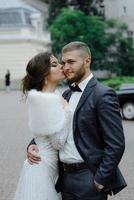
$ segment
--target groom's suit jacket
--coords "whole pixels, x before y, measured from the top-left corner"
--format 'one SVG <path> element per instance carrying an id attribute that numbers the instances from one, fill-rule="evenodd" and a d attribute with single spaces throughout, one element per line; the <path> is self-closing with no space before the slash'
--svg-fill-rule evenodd
<path id="1" fill-rule="evenodd" d="M 104 86 L 100 83 L 93 77 L 88 83 L 84 91 L 76 108 L 73 119 L 73 133 L 75 144 L 79 153 L 83 159 L 87 164 L 94 174 L 94 179 L 99 183 L 105 186 L 105 191 L 110 194 L 116 194 L 126 186 L 126 183 L 118 167 L 118 165 L 124 152 L 125 146 L 124 136 L 119 108 L 118 99 L 115 93 L 110 87 Z M 59 173 L 60 175 L 56 185 L 57 192 L 62 189 L 62 173 L 63 175 L 62 162 L 59 163 L 60 168 Z M 63 97 L 68 101 L 72 93 L 70 89 L 69 89 L 64 92 Z"/>

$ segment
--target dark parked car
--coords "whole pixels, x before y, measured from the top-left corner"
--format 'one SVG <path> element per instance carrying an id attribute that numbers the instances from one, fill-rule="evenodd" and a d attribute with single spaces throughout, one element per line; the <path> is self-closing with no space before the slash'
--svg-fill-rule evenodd
<path id="1" fill-rule="evenodd" d="M 116 91 L 118 96 L 119 101 L 121 109 L 121 111 L 123 119 L 131 120 L 134 119 L 134 85 L 128 85 L 130 84 L 126 85 L 125 85 L 120 88 L 120 90 Z"/>

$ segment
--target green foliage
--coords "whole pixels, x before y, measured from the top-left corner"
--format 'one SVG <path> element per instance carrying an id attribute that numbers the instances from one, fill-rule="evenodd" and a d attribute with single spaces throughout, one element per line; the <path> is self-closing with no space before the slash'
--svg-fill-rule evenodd
<path id="1" fill-rule="evenodd" d="M 118 65 L 121 70 L 121 74 L 123 75 L 127 75 L 132 74 L 130 75 L 134 76 L 134 53 L 133 42 L 131 38 L 123 39 L 123 37 L 121 41 L 120 39 L 120 43 L 117 49 L 117 59 Z"/>
<path id="2" fill-rule="evenodd" d="M 67 0 L 49 0 L 49 13 L 48 24 L 51 25 L 56 16 L 58 16 L 62 8 L 67 7 Z"/>
<path id="3" fill-rule="evenodd" d="M 107 28 L 115 28 L 117 23 L 116 19 L 111 19 L 107 20 Z"/>
<path id="4" fill-rule="evenodd" d="M 106 21 L 107 27 L 107 34 L 108 48 L 105 59 L 104 64 L 106 67 L 108 69 L 113 72 L 115 72 L 119 75 L 123 75 L 127 76 L 129 75 L 134 76 L 134 53 L 133 42 L 133 38 L 128 35 L 129 30 L 126 24 L 122 23 L 120 23 L 114 19 L 113 19 Z"/>
<path id="5" fill-rule="evenodd" d="M 102 82 L 103 84 L 108 85 L 108 86 L 113 88 L 117 90 L 118 89 L 119 89 L 122 84 L 127 83 L 134 83 L 134 77 L 128 77 L 122 76 L 120 77 L 121 76 L 113 78 L 103 81 Z"/>
<path id="6" fill-rule="evenodd" d="M 72 0 L 70 4 L 72 4 L 73 5 L 75 9 L 79 9 L 80 10 L 87 15 L 91 15 L 92 12 L 92 14 L 95 13 L 96 9 L 95 11 L 94 8 L 92 6 L 93 0 L 83 0 L 85 1 L 81 0 L 76 0 L 75 2 L 77 3 L 73 4 L 73 0 Z"/>
<path id="7" fill-rule="evenodd" d="M 86 15 L 91 16 L 96 15 L 100 15 L 100 14 L 97 8 L 99 3 L 102 1 L 100 0 L 98 0 L 96 3 L 92 0 L 74 0 L 76 1 L 72 0 L 68 1 L 69 0 L 40 0 L 46 3 L 48 3 L 49 7 L 49 14 L 48 23 L 50 26 L 53 22 L 53 21 L 57 16 L 60 12 L 62 8 L 69 8 L 70 6 L 73 7 L 74 10 L 79 10 L 86 14 Z"/>
<path id="8" fill-rule="evenodd" d="M 95 61 L 102 59 L 102 57 L 104 57 L 105 52 L 107 48 L 107 43 L 105 35 L 105 24 L 99 17 L 95 16 L 90 17 L 85 15 L 83 12 L 79 11 L 74 11 L 70 9 L 63 9 L 60 14 L 55 20 L 49 30 L 50 30 L 52 39 L 52 48 L 54 52 L 54 53 L 59 54 L 63 46 L 69 42 L 74 41 L 82 41 L 87 43 L 91 49 L 92 54 Z"/>
<path id="9" fill-rule="evenodd" d="M 53 51 L 57 56 L 61 51 L 62 47 L 66 44 L 72 41 L 81 41 L 87 43 L 91 50 L 92 54 L 92 59 L 93 61 L 92 66 L 93 70 L 98 69 L 102 70 L 106 69 L 119 75 L 134 75 L 134 56 L 133 39 L 130 37 L 128 37 L 128 28 L 125 23 L 120 23 L 113 19 L 106 21 L 102 21 L 101 17 L 95 16 L 89 16 L 85 15 L 82 11 L 78 11 L 69 9 L 62 9 L 61 12 L 50 27 L 51 36 L 52 40 L 52 47 Z"/>

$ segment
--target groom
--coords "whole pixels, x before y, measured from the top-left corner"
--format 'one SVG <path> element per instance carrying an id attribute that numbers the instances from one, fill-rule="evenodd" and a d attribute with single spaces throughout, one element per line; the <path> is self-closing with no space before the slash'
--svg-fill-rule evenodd
<path id="1" fill-rule="evenodd" d="M 63 47 L 62 52 L 62 60 L 63 70 L 67 78 L 72 84 L 68 90 L 63 93 L 63 97 L 69 102 L 73 115 L 72 129 L 72 130 L 69 134 L 67 141 L 63 149 L 59 151 L 60 165 L 59 178 L 56 185 L 57 192 L 61 190 L 63 200 L 107 200 L 108 194 L 116 194 L 126 186 L 126 183 L 118 167 L 120 161 L 124 151 L 125 147 L 124 135 L 121 120 L 119 106 L 117 97 L 114 91 L 110 88 L 102 85 L 98 82 L 90 71 L 91 55 L 89 48 L 84 42 L 72 42 Z M 40 157 L 37 156 L 38 149 L 33 139 L 28 148 L 28 159 L 31 164 L 40 162 Z"/>

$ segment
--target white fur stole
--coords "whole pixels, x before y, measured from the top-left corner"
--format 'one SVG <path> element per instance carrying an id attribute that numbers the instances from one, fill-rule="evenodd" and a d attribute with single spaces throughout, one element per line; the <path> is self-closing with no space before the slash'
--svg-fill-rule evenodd
<path id="1" fill-rule="evenodd" d="M 41 91 L 34 90 L 30 90 L 28 94 L 28 101 L 29 121 L 29 125 L 30 129 L 34 135 L 35 136 L 53 135 L 56 132 L 60 131 L 64 125 L 65 119 L 65 112 L 63 108 L 62 101 L 61 97 L 53 93 L 39 92 Z"/>

